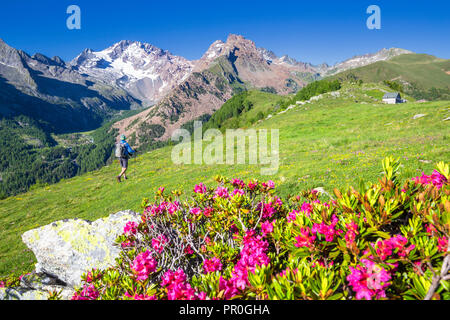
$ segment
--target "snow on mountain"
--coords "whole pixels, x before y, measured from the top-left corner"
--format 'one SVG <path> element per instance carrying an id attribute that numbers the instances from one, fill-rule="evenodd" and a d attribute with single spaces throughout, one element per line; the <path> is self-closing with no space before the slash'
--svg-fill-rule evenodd
<path id="1" fill-rule="evenodd" d="M 190 61 L 182 57 L 176 56 L 167 51 L 146 43 L 123 40 L 104 50 L 95 52 L 89 49 L 84 51 L 69 64 L 80 72 L 96 78 L 110 85 L 116 85 L 124 89 L 136 98 L 142 101 L 144 105 L 157 103 L 177 86 L 187 80 L 193 71 L 200 72 L 210 66 L 217 58 L 228 55 L 238 48 L 241 52 L 236 54 L 241 56 L 246 53 L 250 62 L 262 70 L 268 70 L 278 66 L 277 73 L 280 67 L 294 74 L 303 74 L 302 77 L 312 74 L 315 80 L 318 76 L 329 76 L 350 69 L 367 65 L 382 60 L 386 60 L 398 55 L 412 52 L 407 50 L 395 48 L 382 50 L 376 53 L 357 56 L 332 66 L 324 65 L 315 66 L 309 63 L 300 62 L 287 55 L 279 57 L 273 52 L 264 48 L 255 48 L 253 42 L 238 35 L 230 35 L 226 42 L 219 40 L 212 43 L 200 60 Z"/>
<path id="2" fill-rule="evenodd" d="M 193 63 L 182 57 L 173 55 L 169 52 L 156 47 L 150 44 L 133 41 L 127 41 L 123 40 L 104 50 L 96 52 L 86 48 L 83 52 L 71 62 L 72 66 L 79 71 L 100 79 L 110 84 L 114 84 L 123 88 L 146 104 L 152 104 L 158 101 L 177 85 L 187 79 L 193 68 Z"/>
<path id="3" fill-rule="evenodd" d="M 396 56 L 403 54 L 410 54 L 414 52 L 407 50 L 398 48 L 394 48 L 388 49 L 385 48 L 375 53 L 362 55 L 351 58 L 335 65 L 331 66 L 324 70 L 324 75 L 333 75 L 347 70 L 364 66 L 380 61 L 388 60 Z"/>

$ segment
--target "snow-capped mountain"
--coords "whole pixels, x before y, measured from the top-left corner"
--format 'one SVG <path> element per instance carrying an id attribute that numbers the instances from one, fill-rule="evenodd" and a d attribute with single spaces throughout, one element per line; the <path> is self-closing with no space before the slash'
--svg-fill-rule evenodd
<path id="1" fill-rule="evenodd" d="M 103 120 L 123 110 L 136 109 L 140 108 L 140 103 L 124 90 L 114 85 L 108 85 L 95 78 L 78 72 L 67 64 L 59 57 L 50 58 L 38 53 L 31 56 L 23 51 L 13 48 L 0 39 L 0 118 L 24 115 L 45 124 L 46 130 L 54 132 L 87 131 L 100 126 Z"/>
<path id="2" fill-rule="evenodd" d="M 410 54 L 414 52 L 408 50 L 397 48 L 392 48 L 388 49 L 384 48 L 383 49 L 375 53 L 368 54 L 356 56 L 337 64 L 333 66 L 330 66 L 322 71 L 323 75 L 327 75 L 327 76 L 336 74 L 347 70 L 356 68 L 364 66 L 380 61 L 388 60 L 396 56 L 404 54 Z"/>
<path id="3" fill-rule="evenodd" d="M 191 69 L 186 68 L 185 78 L 170 90 L 154 107 L 134 116 L 117 122 L 114 126 L 129 136 L 135 134 L 138 142 L 148 140 L 149 133 L 141 128 L 158 128 L 159 135 L 157 139 L 164 140 L 168 139 L 173 131 L 184 124 L 207 114 L 211 115 L 227 100 L 234 95 L 237 87 L 241 90 L 256 89 L 282 94 L 286 94 L 295 92 L 305 85 L 334 72 L 339 72 L 390 58 L 410 51 L 399 49 L 382 50 L 378 53 L 355 57 L 331 67 L 326 64 L 316 65 L 299 61 L 287 55 L 279 57 L 273 52 L 264 48 L 258 48 L 254 42 L 240 35 L 230 34 L 226 41 L 218 40 L 213 42 L 199 60 L 191 61 L 189 65 Z"/>
<path id="4" fill-rule="evenodd" d="M 102 51 L 85 50 L 69 63 L 73 68 L 83 74 L 87 74 L 108 84 L 121 87 L 134 97 L 142 101 L 143 105 L 149 105 L 157 103 L 179 85 L 183 83 L 194 72 L 200 72 L 208 68 L 217 58 L 234 54 L 244 58 L 252 68 L 260 71 L 256 78 L 251 74 L 248 80 L 258 88 L 264 85 L 273 86 L 271 79 L 279 81 L 279 73 L 292 75 L 283 78 L 291 78 L 300 85 L 297 79 L 310 81 L 325 76 L 332 75 L 349 69 L 367 65 L 382 60 L 386 60 L 398 55 L 411 52 L 406 50 L 394 48 L 390 49 L 384 49 L 376 53 L 357 56 L 333 66 L 323 65 L 315 66 L 309 63 L 298 61 L 287 55 L 279 57 L 273 52 L 264 48 L 256 48 L 253 42 L 241 36 L 231 34 L 226 41 L 218 40 L 213 43 L 199 60 L 190 61 L 182 57 L 173 55 L 168 51 L 156 47 L 150 44 L 136 41 L 121 41 Z M 299 87 L 295 84 L 294 89 Z"/>
<path id="5" fill-rule="evenodd" d="M 143 101 L 144 104 L 152 104 L 158 101 L 177 85 L 184 81 L 192 71 L 194 64 L 185 58 L 173 55 L 169 52 L 156 47 L 150 44 L 133 41 L 127 41 L 123 40 L 104 50 L 96 52 L 89 49 L 85 50 L 70 63 L 74 68 L 81 72 L 103 80 L 107 83 L 118 85 L 126 90 L 135 97 Z"/>

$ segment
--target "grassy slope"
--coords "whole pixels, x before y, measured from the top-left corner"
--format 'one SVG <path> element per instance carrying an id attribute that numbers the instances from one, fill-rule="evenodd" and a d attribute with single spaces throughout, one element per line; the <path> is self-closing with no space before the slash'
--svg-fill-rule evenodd
<path id="1" fill-rule="evenodd" d="M 393 58 L 387 61 L 381 61 L 362 67 L 353 69 L 343 72 L 331 77 L 333 79 L 342 78 L 349 74 L 354 74 L 365 82 L 377 82 L 385 80 L 403 80 L 411 83 L 415 83 L 420 87 L 424 89 L 430 89 L 431 87 L 442 88 L 448 88 L 450 83 L 450 75 L 445 73 L 450 70 L 450 60 L 441 59 L 425 54 L 405 54 Z"/>
<path id="2" fill-rule="evenodd" d="M 265 115 L 269 114 L 283 97 L 275 94 L 253 90 L 249 90 L 247 100 L 253 103 L 253 107 L 249 111 L 241 113 L 238 118 L 234 117 L 226 120 L 222 123 L 222 127 L 227 128 L 235 128 L 237 127 L 246 128 L 256 121 L 258 113 L 262 113 Z M 238 124 L 238 126 L 235 125 Z"/>
<path id="3" fill-rule="evenodd" d="M 65 218 L 81 218 L 93 220 L 124 209 L 139 210 L 142 197 L 151 197 L 158 187 L 165 186 L 167 190 L 179 188 L 189 192 L 195 184 L 202 181 L 211 185 L 216 174 L 247 179 L 254 177 L 275 180 L 279 194 L 286 195 L 308 188 L 323 187 L 328 190 L 350 184 L 356 185 L 361 178 L 375 180 L 380 175 L 382 158 L 388 155 L 401 157 L 403 178 L 420 175 L 422 169 L 430 173 L 437 161 L 450 161 L 450 139 L 449 122 L 442 121 L 450 114 L 449 102 L 442 101 L 418 104 L 386 105 L 374 103 L 374 99 L 365 94 L 384 88 L 376 85 L 364 85 L 364 88 L 348 87 L 342 89 L 340 98 L 325 97 L 317 102 L 298 107 L 256 124 L 254 128 L 269 128 L 280 129 L 280 167 L 277 175 L 260 177 L 260 166 L 240 165 L 231 166 L 223 165 L 175 165 L 170 161 L 171 149 L 166 147 L 130 160 L 129 180 L 118 185 L 114 177 L 120 172 L 117 164 L 43 188 L 37 188 L 25 194 L 0 201 L 0 275 L 31 270 L 34 262 L 34 257 L 21 241 L 21 234 L 26 231 Z M 412 120 L 413 116 L 420 113 L 427 114 L 423 118 Z M 428 160 L 432 163 L 425 163 L 418 160 Z"/>

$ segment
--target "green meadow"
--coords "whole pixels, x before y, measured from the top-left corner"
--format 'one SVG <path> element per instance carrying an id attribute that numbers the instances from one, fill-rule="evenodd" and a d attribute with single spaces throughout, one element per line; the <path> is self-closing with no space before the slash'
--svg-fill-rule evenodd
<path id="1" fill-rule="evenodd" d="M 172 146 L 158 149 L 131 159 L 128 173 L 129 179 L 120 184 L 114 179 L 121 170 L 116 162 L 99 170 L 45 187 L 36 187 L 26 193 L 0 201 L 0 275 L 32 271 L 35 261 L 34 256 L 21 241 L 21 235 L 26 231 L 61 219 L 76 218 L 94 220 L 122 210 L 130 209 L 139 211 L 141 202 L 144 197 L 152 198 L 157 188 L 164 186 L 167 190 L 180 189 L 189 194 L 198 182 L 214 185 L 213 176 L 221 175 L 231 178 L 273 180 L 279 193 L 285 196 L 296 194 L 305 189 L 321 187 L 330 192 L 336 187 L 340 188 L 359 184 L 360 180 L 376 181 L 381 175 L 381 160 L 387 156 L 399 157 L 402 163 L 401 174 L 404 179 L 420 175 L 422 171 L 430 173 L 439 161 L 450 162 L 450 121 L 444 121 L 450 114 L 450 101 L 442 101 L 419 103 L 411 102 L 395 105 L 382 105 L 379 99 L 386 87 L 373 84 L 365 84 L 360 87 L 345 84 L 338 97 L 326 93 L 322 99 L 280 112 L 274 106 L 277 100 L 272 97 L 270 102 L 253 96 L 255 108 L 246 117 L 253 119 L 259 111 L 264 112 L 264 119 L 248 126 L 255 129 L 279 129 L 279 168 L 276 174 L 262 177 L 259 170 L 267 165 L 204 165 L 194 164 L 174 165 L 171 159 Z M 418 114 L 426 115 L 413 119 Z"/>

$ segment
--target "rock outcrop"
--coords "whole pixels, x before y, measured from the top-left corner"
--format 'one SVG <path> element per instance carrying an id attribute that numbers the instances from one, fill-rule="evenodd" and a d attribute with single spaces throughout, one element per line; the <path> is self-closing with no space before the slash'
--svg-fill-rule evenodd
<path id="1" fill-rule="evenodd" d="M 70 300 L 75 291 L 72 287 L 69 287 L 59 280 L 45 274 L 40 274 L 33 272 L 22 277 L 20 283 L 20 287 L 10 288 L 0 288 L 0 300 L 48 300 L 52 292 L 57 292 L 62 300 Z"/>
<path id="2" fill-rule="evenodd" d="M 37 259 L 36 274 L 43 274 L 55 279 L 60 283 L 73 288 L 81 285 L 81 274 L 94 268 L 103 269 L 113 265 L 120 252 L 120 248 L 115 243 L 116 238 L 122 233 L 124 227 L 128 221 L 139 221 L 140 215 L 132 211 L 122 211 L 92 222 L 86 220 L 74 219 L 55 222 L 46 226 L 25 232 L 22 237 L 23 241 L 33 252 Z"/>

